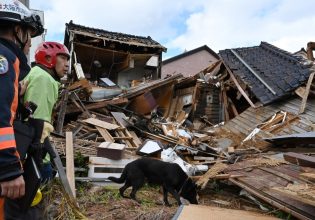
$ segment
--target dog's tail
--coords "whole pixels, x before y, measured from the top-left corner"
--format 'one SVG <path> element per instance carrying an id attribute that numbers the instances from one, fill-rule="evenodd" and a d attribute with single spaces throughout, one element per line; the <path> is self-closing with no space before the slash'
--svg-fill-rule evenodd
<path id="1" fill-rule="evenodd" d="M 114 177 L 112 176 L 108 177 L 108 179 L 116 183 L 124 183 L 126 179 L 127 174 L 126 169 L 124 169 L 120 177 L 121 178 Z"/>

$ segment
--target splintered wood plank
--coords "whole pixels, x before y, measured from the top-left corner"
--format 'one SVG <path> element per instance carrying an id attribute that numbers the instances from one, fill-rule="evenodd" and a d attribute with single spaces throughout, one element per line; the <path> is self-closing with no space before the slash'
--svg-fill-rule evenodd
<path id="1" fill-rule="evenodd" d="M 90 104 L 85 105 L 85 107 L 87 110 L 91 110 L 98 109 L 102 108 L 110 104 L 115 105 L 120 104 L 124 104 L 128 103 L 128 99 L 126 98 L 114 98 L 114 99 L 97 102 Z M 76 113 L 80 112 L 80 109 L 74 108 L 69 109 L 68 107 L 67 112 L 67 114 L 72 113 Z"/>
<path id="2" fill-rule="evenodd" d="M 276 207 L 284 211 L 290 211 L 291 214 L 299 219 L 314 219 L 315 207 L 304 203 L 299 202 L 284 195 L 280 195 L 277 191 L 272 190 L 265 187 L 265 188 L 261 190 L 257 189 L 255 185 L 251 184 L 246 181 L 244 181 L 242 177 L 238 179 L 229 179 L 229 181 L 240 187 L 244 189 L 253 195 L 267 202 L 272 204 L 272 206 Z"/>
<path id="3" fill-rule="evenodd" d="M 134 138 L 132 137 L 114 137 L 114 140 L 131 140 Z"/>
<path id="4" fill-rule="evenodd" d="M 194 156 L 194 160 L 212 160 L 210 161 L 214 160 L 214 157 L 208 157 L 198 156 Z"/>
<path id="5" fill-rule="evenodd" d="M 235 116 L 239 115 L 239 114 L 233 102 L 230 98 L 228 98 L 228 102 L 230 103 L 232 110 Z"/>
<path id="6" fill-rule="evenodd" d="M 129 132 L 133 138 L 133 140 L 135 143 L 136 144 L 139 146 L 143 143 L 141 141 L 134 131 L 129 131 Z"/>
<path id="7" fill-rule="evenodd" d="M 69 182 L 74 198 L 76 197 L 75 186 L 75 179 L 74 168 L 74 164 L 73 145 L 73 137 L 72 132 L 66 132 L 66 172 L 67 178 Z"/>
<path id="8" fill-rule="evenodd" d="M 302 114 L 304 112 L 306 105 L 308 97 L 310 90 L 311 84 L 312 84 L 315 73 L 315 72 L 312 72 L 309 77 L 306 87 L 306 89 L 303 95 L 303 97 L 299 111 L 299 114 Z"/>
<path id="9" fill-rule="evenodd" d="M 302 166 L 311 167 L 315 168 L 315 157 L 305 155 L 297 153 L 291 152 L 287 153 L 286 153 L 283 155 L 285 160 L 290 162 L 291 163 L 296 164 Z"/>
<path id="10" fill-rule="evenodd" d="M 116 133 L 118 137 L 126 137 L 125 133 L 123 132 L 127 129 L 125 127 L 123 130 L 119 129 L 120 130 L 116 130 Z M 128 145 L 128 147 L 133 148 L 137 147 L 133 145 L 131 140 L 123 140 L 121 141 Z"/>
<path id="11" fill-rule="evenodd" d="M 203 137 L 198 138 L 198 141 L 203 142 L 211 140 L 212 137 L 208 135 Z"/>
<path id="12" fill-rule="evenodd" d="M 228 102 L 226 92 L 226 90 L 224 86 L 222 89 L 222 96 L 224 107 L 224 115 L 225 121 L 229 121 L 230 117 L 229 118 L 228 106 Z"/>
<path id="13" fill-rule="evenodd" d="M 107 129 L 100 127 L 96 126 L 96 128 L 101 135 L 104 139 L 105 141 L 110 142 L 115 142 L 115 140 L 107 130 Z"/>
<path id="14" fill-rule="evenodd" d="M 256 108 L 255 104 L 254 104 L 243 89 L 240 85 L 238 81 L 236 79 L 229 67 L 224 63 L 223 61 L 224 65 L 228 71 L 229 74 L 235 84 L 240 92 L 243 96 L 248 102 L 251 106 L 251 107 Z"/>
<path id="15" fill-rule="evenodd" d="M 287 186 L 291 183 L 298 184 L 306 184 L 306 182 L 302 182 L 301 178 L 295 177 L 299 172 L 296 165 L 281 164 L 281 165 L 273 167 L 269 167 L 261 166 L 259 168 L 255 168 L 238 170 L 238 172 L 227 172 L 233 174 L 239 174 L 247 177 L 240 177 L 237 179 L 228 179 L 233 183 L 239 186 L 254 195 L 273 205 L 274 206 L 284 210 L 283 207 L 288 211 L 292 212 L 292 215 L 301 219 L 314 219 L 315 207 L 306 202 L 301 199 L 287 194 L 282 193 L 272 188 L 282 188 Z M 246 165 L 250 168 L 249 163 L 240 162 L 244 165 L 248 164 Z"/>
<path id="16" fill-rule="evenodd" d="M 315 173 L 301 173 L 300 176 L 309 180 L 313 182 L 315 182 Z"/>
<path id="17" fill-rule="evenodd" d="M 111 112 L 112 116 L 115 118 L 118 123 L 124 127 L 127 127 L 128 125 L 128 123 L 123 119 L 127 119 L 126 115 L 124 113 L 120 112 Z"/>
<path id="18" fill-rule="evenodd" d="M 121 128 L 116 130 L 118 135 L 121 139 L 123 139 L 125 138 L 124 142 L 128 145 L 128 147 L 134 148 L 139 146 L 138 144 L 134 142 L 133 137 L 129 132 L 125 125 L 127 126 L 128 125 L 124 119 L 125 118 L 127 118 L 125 114 L 120 112 L 111 112 L 111 113 L 117 122 L 120 126 L 120 127 Z"/>
<path id="19" fill-rule="evenodd" d="M 120 127 L 120 126 L 113 124 L 103 121 L 102 121 L 98 119 L 93 118 L 89 118 L 85 120 L 82 121 L 96 126 L 110 130 L 114 130 Z"/>
<path id="20" fill-rule="evenodd" d="M 164 115 L 165 118 L 170 117 L 172 117 L 174 114 L 175 110 L 179 97 L 180 96 L 177 96 L 171 100 L 173 101 L 171 102 L 169 112 L 168 110 L 167 114 Z"/>
<path id="21" fill-rule="evenodd" d="M 315 206 L 315 187 L 307 184 L 289 184 L 288 186 L 284 187 L 275 187 L 271 189 L 274 190 L 286 195 L 287 196 L 291 198 L 302 202 L 310 205 Z"/>
<path id="22" fill-rule="evenodd" d="M 295 92 L 299 97 L 303 99 L 304 96 L 303 96 L 305 93 L 306 87 L 304 86 L 300 86 L 302 87 L 298 87 L 295 91 Z"/>
<path id="23" fill-rule="evenodd" d="M 60 109 L 58 115 L 56 130 L 56 133 L 61 134 L 62 134 L 62 130 L 65 116 L 67 107 L 67 104 L 69 96 L 69 91 L 66 89 L 65 89 L 62 94 Z"/>

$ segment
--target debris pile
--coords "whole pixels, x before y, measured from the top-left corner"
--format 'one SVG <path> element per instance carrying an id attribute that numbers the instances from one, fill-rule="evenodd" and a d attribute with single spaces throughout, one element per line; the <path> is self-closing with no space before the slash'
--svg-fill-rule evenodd
<path id="1" fill-rule="evenodd" d="M 86 164 L 84 176 L 78 167 L 66 172 L 76 172 L 75 180 L 108 184 L 108 176 L 119 177 L 125 165 L 139 157 L 153 157 L 167 162 L 176 163 L 191 177 L 195 180 L 202 194 L 211 188 L 220 187 L 225 191 L 236 187 L 237 196 L 260 207 L 265 213 L 278 209 L 301 219 L 315 219 L 315 206 L 312 200 L 314 196 L 314 182 L 315 104 L 313 96 L 315 85 L 313 81 L 314 65 L 303 58 L 284 51 L 265 42 L 256 47 L 223 50 L 207 68 L 203 67 L 192 76 L 169 73 L 167 78 L 159 79 L 161 64 L 156 61 L 165 48 L 150 39 L 142 39 L 136 46 L 132 43 L 127 47 L 123 39 L 139 39 L 139 37 L 127 35 L 123 37 L 114 33 L 98 32 L 100 36 L 93 38 L 93 30 L 69 22 L 66 42 L 73 48 L 72 59 L 73 69 L 64 84 L 56 110 L 55 131 L 52 136 L 52 142 L 61 156 L 67 159 L 68 143 L 72 142 L 75 157 L 83 157 Z M 231 202 L 213 198 L 211 203 L 231 204 Z M 116 54 L 118 61 L 113 63 L 111 54 Z M 73 134 L 71 140 L 67 139 L 69 131 Z M 102 39 L 112 44 L 103 44 Z M 175 59 L 184 59 L 185 54 Z M 168 64 L 176 60 L 172 58 Z M 83 57 L 84 51 L 88 55 Z M 193 52 L 186 55 L 193 56 Z"/>

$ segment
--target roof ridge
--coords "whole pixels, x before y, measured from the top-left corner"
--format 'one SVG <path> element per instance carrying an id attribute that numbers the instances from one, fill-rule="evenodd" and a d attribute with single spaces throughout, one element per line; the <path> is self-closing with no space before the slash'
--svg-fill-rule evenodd
<path id="1" fill-rule="evenodd" d="M 179 54 L 169 58 L 163 61 L 163 63 L 164 65 L 168 63 L 181 58 L 187 56 L 191 55 L 204 49 L 205 50 L 207 51 L 213 56 L 217 59 L 220 59 L 219 55 L 212 50 L 209 46 L 205 44 L 205 45 L 200 46 L 196 48 L 190 50 Z"/>
<path id="2" fill-rule="evenodd" d="M 261 47 L 281 56 L 292 61 L 292 62 L 296 62 L 299 63 L 299 61 L 296 57 L 295 58 L 293 54 L 285 50 L 279 48 L 267 42 L 261 41 L 260 47 Z"/>
<path id="3" fill-rule="evenodd" d="M 96 30 L 109 33 L 112 34 L 118 34 L 127 36 L 131 37 L 135 37 L 140 38 L 149 39 L 155 41 L 149 36 L 147 37 L 135 35 L 128 34 L 120 32 L 115 32 L 102 29 L 98 28 L 90 27 L 86 26 L 73 23 L 72 20 L 68 23 L 65 24 L 69 26 L 72 27 L 70 26 L 75 26 L 85 28 Z"/>

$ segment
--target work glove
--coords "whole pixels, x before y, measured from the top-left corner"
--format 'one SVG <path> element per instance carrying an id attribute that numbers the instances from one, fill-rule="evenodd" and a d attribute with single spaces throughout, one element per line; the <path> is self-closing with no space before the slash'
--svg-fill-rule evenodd
<path id="1" fill-rule="evenodd" d="M 43 144 L 40 142 L 43 131 L 45 121 L 37 119 L 29 119 L 29 121 L 30 125 L 34 128 L 35 132 L 35 135 L 32 143 L 29 149 L 28 154 L 28 155 L 33 157 L 35 162 L 37 165 L 39 169 L 41 169 L 43 164 L 42 157 L 42 152 Z"/>

